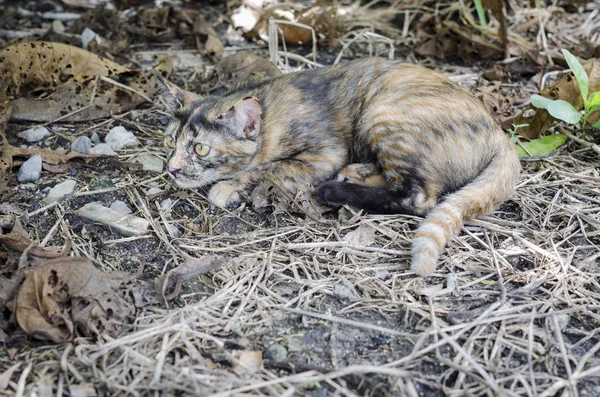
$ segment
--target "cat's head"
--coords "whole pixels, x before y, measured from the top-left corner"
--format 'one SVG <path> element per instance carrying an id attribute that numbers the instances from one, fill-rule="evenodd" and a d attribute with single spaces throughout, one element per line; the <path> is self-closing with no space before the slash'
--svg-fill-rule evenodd
<path id="1" fill-rule="evenodd" d="M 171 116 L 171 121 L 165 132 L 165 145 L 168 155 L 168 173 L 173 180 L 180 188 L 196 188 L 211 184 L 217 181 L 231 179 L 246 169 L 257 149 L 256 137 L 260 129 L 262 109 L 258 100 L 253 97 L 234 96 L 201 98 L 195 94 L 183 90 L 164 79 L 160 79 L 165 87 L 162 97 Z"/>

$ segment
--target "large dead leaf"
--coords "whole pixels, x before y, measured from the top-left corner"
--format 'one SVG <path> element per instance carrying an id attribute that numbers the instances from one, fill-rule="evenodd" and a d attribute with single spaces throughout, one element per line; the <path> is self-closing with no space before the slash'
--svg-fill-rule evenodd
<path id="1" fill-rule="evenodd" d="M 59 43 L 45 42 L 27 42 L 9 46 L 0 51 L 0 100 L 10 97 L 18 97 L 29 96 L 32 91 L 43 89 L 55 89 L 70 81 L 83 82 L 97 76 L 108 76 L 123 73 L 128 70 L 118 64 L 77 47 Z"/>
<path id="2" fill-rule="evenodd" d="M 538 109 L 529 104 L 523 111 L 503 123 L 502 127 L 506 129 L 510 128 L 512 124 L 519 125 L 527 124 L 527 126 L 519 128 L 518 133 L 525 138 L 532 139 L 536 138 L 549 129 L 557 120 L 551 116 L 545 109 Z M 547 87 L 540 92 L 541 96 L 554 100 L 559 99 L 565 100 L 571 104 L 577 109 L 582 109 L 583 105 L 583 101 L 576 81 L 573 75 L 570 73 L 563 77 L 554 84 Z M 583 66 L 589 77 L 589 93 L 600 91 L 600 61 L 593 61 L 587 63 Z M 587 120 L 593 123 L 597 121 L 598 115 L 593 115 Z"/>
<path id="3" fill-rule="evenodd" d="M 156 75 L 158 73 L 166 77 L 172 71 L 172 59 L 166 56 L 157 67 L 147 72 L 129 71 L 126 76 L 119 76 L 121 80 L 126 80 L 126 86 L 103 80 L 91 80 L 79 83 L 75 83 L 60 89 L 44 99 L 20 98 L 13 101 L 13 110 L 11 119 L 43 122 L 44 121 L 52 121 L 60 118 L 64 121 L 86 121 L 117 114 L 133 108 L 155 95 L 159 88 L 159 84 Z"/>
<path id="4" fill-rule="evenodd" d="M 50 340 L 58 343 L 71 340 L 75 335 L 75 329 L 87 336 L 95 336 L 105 333 L 113 337 L 118 335 L 122 327 L 134 313 L 135 309 L 130 295 L 127 291 L 127 284 L 132 276 L 118 272 L 108 274 L 97 270 L 89 259 L 78 257 L 65 257 L 51 260 L 27 272 L 26 278 L 18 294 L 16 306 L 16 318 L 19 325 L 26 333 L 42 340 Z"/>

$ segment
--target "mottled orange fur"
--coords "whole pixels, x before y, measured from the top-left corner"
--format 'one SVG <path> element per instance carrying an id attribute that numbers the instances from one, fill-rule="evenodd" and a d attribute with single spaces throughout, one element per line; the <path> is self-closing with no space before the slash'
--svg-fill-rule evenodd
<path id="1" fill-rule="evenodd" d="M 425 216 L 425 220 L 417 230 L 412 247 L 412 270 L 421 275 L 431 274 L 435 269 L 438 256 L 450 238 L 460 230 L 464 220 L 490 213 L 512 193 L 520 172 L 519 160 L 511 142 L 490 116 L 477 98 L 442 75 L 422 67 L 378 59 L 365 59 L 339 66 L 308 71 L 245 84 L 220 97 L 199 98 L 167 83 L 168 91 L 165 97 L 176 117 L 167 132 L 172 142 L 169 164 L 170 175 L 180 187 L 191 188 L 213 184 L 208 197 L 216 206 L 231 207 L 238 205 L 258 182 L 268 179 L 293 193 L 301 184 L 318 185 L 317 194 L 322 201 L 333 207 L 349 204 L 372 212 L 405 213 Z M 199 145 L 212 148 L 209 153 L 198 156 L 193 149 Z"/>

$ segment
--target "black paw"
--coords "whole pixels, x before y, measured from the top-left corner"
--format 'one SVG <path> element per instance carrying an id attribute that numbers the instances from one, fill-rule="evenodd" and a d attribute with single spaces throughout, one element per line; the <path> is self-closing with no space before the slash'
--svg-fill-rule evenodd
<path id="1" fill-rule="evenodd" d="M 323 204 L 336 209 L 347 203 L 347 188 L 348 184 L 344 182 L 332 180 L 321 183 L 317 187 L 316 194 L 319 201 Z"/>

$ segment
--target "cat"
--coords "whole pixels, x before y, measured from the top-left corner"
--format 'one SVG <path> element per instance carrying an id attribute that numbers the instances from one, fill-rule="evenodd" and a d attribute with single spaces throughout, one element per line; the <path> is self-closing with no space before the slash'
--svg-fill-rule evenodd
<path id="1" fill-rule="evenodd" d="M 269 180 L 291 193 L 306 184 L 315 185 L 318 199 L 334 208 L 347 204 L 372 213 L 403 213 L 426 217 L 416 231 L 411 250 L 411 270 L 422 277 L 435 272 L 439 255 L 446 244 L 461 228 L 465 220 L 490 213 L 512 194 L 520 173 L 520 163 L 514 146 L 476 97 L 441 74 L 420 66 L 376 58 L 349 61 L 342 65 L 310 70 L 242 84 L 223 95 L 202 97 L 181 89 L 162 78 L 164 101 L 173 117 L 167 129 L 168 171 L 171 178 L 180 188 L 197 188 L 213 184 L 208 193 L 208 200 L 218 207 L 235 208 L 260 181 Z"/>

